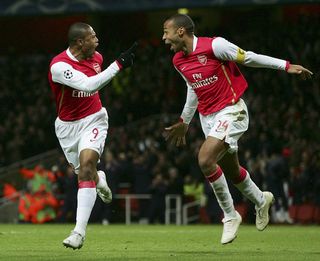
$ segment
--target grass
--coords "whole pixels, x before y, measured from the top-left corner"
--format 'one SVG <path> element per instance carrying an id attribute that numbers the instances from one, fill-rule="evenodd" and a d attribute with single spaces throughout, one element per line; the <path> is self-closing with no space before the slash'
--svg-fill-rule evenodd
<path id="1" fill-rule="evenodd" d="M 320 226 L 270 226 L 263 232 L 256 231 L 255 226 L 241 225 L 238 237 L 232 244 L 224 245 L 219 244 L 223 225 L 193 225 L 185 226 L 143 225 L 114 225 L 106 226 L 89 224 L 87 232 L 87 237 L 82 250 L 65 249 L 62 245 L 62 241 L 72 229 L 72 225 L 47 224 L 43 225 L 25 225 L 20 224 L 14 225 L 0 224 L 0 261 L 44 261 L 57 260 L 61 261 L 84 260 L 88 261 L 113 260 L 165 260 L 190 260 L 194 261 L 201 260 L 266 260 L 270 261 L 275 260 L 320 260 Z"/>

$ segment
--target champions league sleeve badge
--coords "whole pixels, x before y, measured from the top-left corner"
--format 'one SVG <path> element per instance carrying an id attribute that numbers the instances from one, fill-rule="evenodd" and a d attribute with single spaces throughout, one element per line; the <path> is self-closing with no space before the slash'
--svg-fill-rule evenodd
<path id="1" fill-rule="evenodd" d="M 73 75 L 72 71 L 68 70 L 67 70 L 63 72 L 64 78 L 68 80 L 72 78 L 73 76 Z"/>

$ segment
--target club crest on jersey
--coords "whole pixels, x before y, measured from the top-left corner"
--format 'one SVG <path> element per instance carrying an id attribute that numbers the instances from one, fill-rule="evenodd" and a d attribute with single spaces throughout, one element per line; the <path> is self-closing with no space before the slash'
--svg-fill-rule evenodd
<path id="1" fill-rule="evenodd" d="M 101 68 L 99 64 L 98 63 L 94 63 L 93 66 L 94 70 L 98 73 L 102 72 L 101 71 Z"/>
<path id="2" fill-rule="evenodd" d="M 205 55 L 198 55 L 197 57 L 199 62 L 203 65 L 206 65 L 207 61 L 207 56 Z"/>

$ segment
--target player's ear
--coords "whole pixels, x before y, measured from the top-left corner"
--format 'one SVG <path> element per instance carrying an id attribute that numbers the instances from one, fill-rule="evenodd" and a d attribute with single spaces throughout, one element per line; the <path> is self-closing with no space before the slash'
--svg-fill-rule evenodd
<path id="1" fill-rule="evenodd" d="M 181 27 L 177 29 L 179 30 L 177 32 L 179 36 L 182 36 L 184 34 L 185 30 L 185 28 Z"/>
<path id="2" fill-rule="evenodd" d="M 83 44 L 83 39 L 77 39 L 77 45 L 82 46 Z"/>

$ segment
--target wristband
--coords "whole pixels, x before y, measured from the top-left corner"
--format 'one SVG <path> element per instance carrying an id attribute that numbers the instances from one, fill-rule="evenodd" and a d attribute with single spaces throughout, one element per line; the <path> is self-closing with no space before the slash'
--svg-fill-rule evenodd
<path id="1" fill-rule="evenodd" d="M 117 64 L 120 70 L 124 67 L 116 60 L 116 64 Z"/>
<path id="2" fill-rule="evenodd" d="M 285 71 L 289 71 L 288 70 L 290 66 L 290 62 L 288 61 L 286 61 Z"/>

